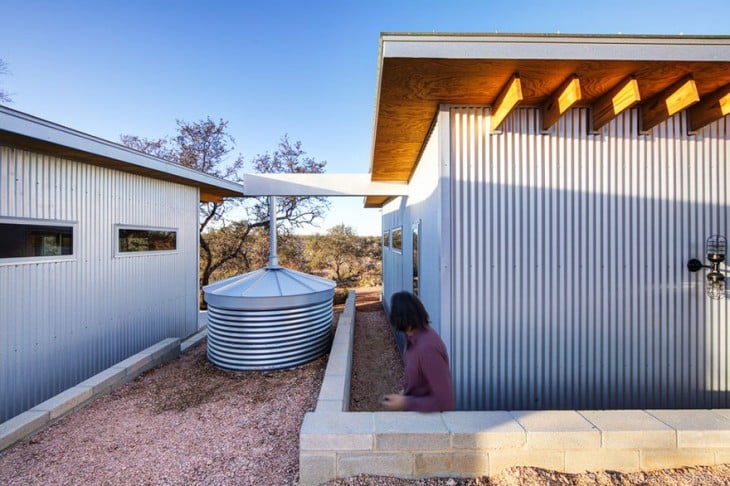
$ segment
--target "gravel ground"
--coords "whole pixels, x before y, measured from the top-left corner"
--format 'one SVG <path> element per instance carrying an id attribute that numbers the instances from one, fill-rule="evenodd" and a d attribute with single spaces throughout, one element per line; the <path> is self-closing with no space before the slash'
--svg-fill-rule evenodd
<path id="1" fill-rule="evenodd" d="M 204 342 L 174 361 L 150 371 L 8 450 L 0 454 L 0 485 L 55 484 L 212 484 L 279 485 L 296 484 L 298 479 L 298 434 L 304 414 L 315 406 L 326 363 L 326 356 L 299 368 L 285 371 L 235 373 L 220 371 L 206 360 Z M 730 485 L 730 465 L 628 474 L 606 472 L 571 475 L 534 468 L 511 468 L 492 478 L 459 479 L 439 478 L 411 481 L 385 477 L 361 476 L 328 482 L 329 486 L 377 485 L 386 486 L 420 485 L 424 486 L 547 485 Z M 369 369 L 373 373 L 363 373 L 353 385 L 353 394 L 360 393 L 360 405 L 376 408 L 378 395 L 399 387 L 402 369 L 389 333 L 377 335 L 387 329 L 372 288 L 359 299 L 355 337 L 368 336 L 380 344 L 370 344 L 369 352 L 354 354 L 353 369 Z M 375 353 L 374 349 L 381 349 L 387 358 Z M 372 366 L 374 354 L 378 357 L 377 366 Z M 383 393 L 377 389 L 387 381 Z"/>
<path id="2" fill-rule="evenodd" d="M 353 361 L 350 396 L 350 411 L 377 411 L 382 410 L 379 403 L 382 396 L 389 393 L 396 393 L 402 389 L 403 373 L 403 364 L 383 311 L 379 298 L 379 289 L 357 293 L 357 309 L 353 345 Z"/>

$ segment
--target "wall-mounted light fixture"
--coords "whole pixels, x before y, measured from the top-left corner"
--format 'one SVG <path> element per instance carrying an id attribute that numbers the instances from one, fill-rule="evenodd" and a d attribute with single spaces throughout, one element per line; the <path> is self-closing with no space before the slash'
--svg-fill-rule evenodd
<path id="1" fill-rule="evenodd" d="M 706 257 L 710 264 L 706 265 L 697 259 L 692 259 L 688 261 L 687 266 L 690 272 L 696 272 L 703 268 L 711 269 L 706 275 L 707 283 L 705 289 L 707 296 L 713 299 L 720 299 L 726 296 L 726 290 L 725 277 L 719 267 L 721 263 L 725 261 L 727 248 L 727 241 L 725 237 L 720 235 L 713 235 L 708 237 L 705 243 L 705 251 Z"/>

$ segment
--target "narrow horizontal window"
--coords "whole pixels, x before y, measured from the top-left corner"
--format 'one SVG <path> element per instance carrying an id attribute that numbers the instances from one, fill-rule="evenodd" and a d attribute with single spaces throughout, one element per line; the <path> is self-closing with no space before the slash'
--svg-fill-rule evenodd
<path id="1" fill-rule="evenodd" d="M 56 257 L 73 254 L 73 226 L 26 223 L 17 223 L 1 222 L 0 227 L 0 258 Z"/>
<path id="2" fill-rule="evenodd" d="M 154 252 L 163 251 L 171 251 L 176 250 L 177 231 L 171 230 L 155 230 L 139 228 L 118 228 L 118 253 Z"/>

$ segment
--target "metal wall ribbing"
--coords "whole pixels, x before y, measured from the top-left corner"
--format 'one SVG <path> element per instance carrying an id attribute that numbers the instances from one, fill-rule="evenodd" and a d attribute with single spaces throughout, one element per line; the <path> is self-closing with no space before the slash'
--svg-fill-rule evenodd
<path id="1" fill-rule="evenodd" d="M 548 133 L 541 132 L 539 109 L 516 109 L 498 133 L 489 133 L 489 109 L 476 107 L 454 107 L 451 111 L 451 197 L 445 206 L 451 213 L 451 289 L 442 289 L 442 299 L 451 306 L 450 355 L 459 409 L 698 408 L 730 406 L 728 300 L 711 300 L 704 295 L 704 272 L 688 273 L 685 263 L 692 257 L 703 258 L 704 238 L 717 233 L 728 236 L 730 222 L 729 172 L 730 146 L 727 116 L 695 134 L 687 135 L 685 114 L 676 115 L 646 134 L 638 133 L 638 109 L 622 114 L 599 134 L 587 133 L 588 110 L 572 109 Z"/>
<path id="2" fill-rule="evenodd" d="M 71 260 L 14 264 L 6 261 L 0 265 L 0 423 L 164 338 L 187 336 L 197 329 L 197 258 L 198 244 L 197 223 L 198 189 L 4 146 L 0 150 L 0 218 L 25 218 L 59 221 L 74 225 L 75 255 Z M 177 229 L 177 251 L 169 254 L 143 254 L 115 257 L 116 224 L 171 228 Z"/>

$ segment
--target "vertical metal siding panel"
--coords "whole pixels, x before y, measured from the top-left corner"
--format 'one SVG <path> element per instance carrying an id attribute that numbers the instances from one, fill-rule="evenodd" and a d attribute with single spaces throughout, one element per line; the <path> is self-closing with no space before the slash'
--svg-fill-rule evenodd
<path id="1" fill-rule="evenodd" d="M 44 155 L 0 146 L 0 216 L 76 221 L 75 260 L 52 263 L 0 265 L 0 315 L 1 359 L 0 422 L 11 417 L 165 337 L 188 335 L 197 317 L 197 301 L 182 298 L 197 286 L 197 189 L 145 178 Z M 113 258 L 113 226 L 116 222 L 178 228 L 178 249 L 177 254 Z"/>
<path id="2" fill-rule="evenodd" d="M 646 134 L 637 134 L 638 110 L 632 110 L 616 118 L 600 134 L 586 134 L 587 109 L 574 109 L 546 134 L 539 133 L 537 110 L 518 110 L 505 120 L 501 133 L 488 134 L 489 112 L 461 108 L 452 110 L 453 141 L 452 162 L 453 279 L 454 355 L 460 404 L 476 408 L 611 408 L 728 406 L 729 385 L 727 300 L 711 301 L 704 296 L 704 273 L 695 276 L 686 271 L 686 259 L 703 256 L 705 238 L 714 233 L 728 234 L 728 136 L 725 118 L 688 137 L 684 115 L 673 117 Z M 482 151 L 481 139 L 489 140 Z"/>

